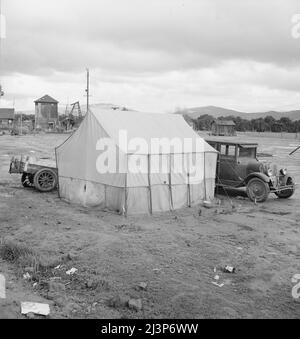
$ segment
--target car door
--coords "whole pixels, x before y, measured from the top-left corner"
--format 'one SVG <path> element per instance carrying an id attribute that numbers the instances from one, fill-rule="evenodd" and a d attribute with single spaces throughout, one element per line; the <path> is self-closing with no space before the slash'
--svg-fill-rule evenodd
<path id="1" fill-rule="evenodd" d="M 240 182 L 240 178 L 237 169 L 237 149 L 236 145 L 229 145 L 223 144 L 220 148 L 220 155 L 218 177 L 219 175 L 219 181 L 222 185 L 237 186 Z"/>

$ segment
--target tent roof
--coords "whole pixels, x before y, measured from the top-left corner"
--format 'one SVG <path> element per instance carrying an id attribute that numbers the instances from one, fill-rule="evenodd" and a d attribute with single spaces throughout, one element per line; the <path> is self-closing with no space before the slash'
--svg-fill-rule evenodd
<path id="1" fill-rule="evenodd" d="M 127 132 L 128 140 L 129 141 L 135 138 L 143 138 L 150 146 L 152 138 L 167 138 L 171 140 L 175 138 L 183 139 L 192 139 L 194 143 L 197 140 L 201 140 L 204 145 L 204 151 L 209 152 L 216 152 L 216 150 L 206 143 L 186 122 L 182 116 L 174 114 L 143 113 L 135 111 L 107 110 L 99 108 L 92 108 L 91 111 L 97 120 L 124 153 L 128 153 L 126 149 L 119 142 L 119 132 L 123 130 Z"/>

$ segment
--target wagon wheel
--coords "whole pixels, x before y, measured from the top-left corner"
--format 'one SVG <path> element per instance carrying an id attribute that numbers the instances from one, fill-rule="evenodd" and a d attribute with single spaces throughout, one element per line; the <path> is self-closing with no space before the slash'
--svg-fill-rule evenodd
<path id="1" fill-rule="evenodd" d="M 58 183 L 57 175 L 53 170 L 49 169 L 40 169 L 34 176 L 34 185 L 36 189 L 42 192 L 49 192 L 55 189 Z"/>
<path id="2" fill-rule="evenodd" d="M 28 188 L 30 188 L 34 187 L 33 179 L 33 175 L 32 174 L 24 173 L 23 173 L 21 178 L 21 182 L 23 186 L 23 187 Z"/>
<path id="3" fill-rule="evenodd" d="M 268 184 L 262 180 L 258 178 L 254 178 L 249 181 L 249 182 L 247 186 L 247 194 L 250 200 L 254 202 L 264 202 L 267 200 L 270 193 L 270 188 Z"/>
<path id="4" fill-rule="evenodd" d="M 286 185 L 289 186 L 291 186 L 291 188 L 278 192 L 275 193 L 278 198 L 281 199 L 287 199 L 291 197 L 295 192 L 295 184 L 292 178 L 289 178 L 287 181 Z"/>

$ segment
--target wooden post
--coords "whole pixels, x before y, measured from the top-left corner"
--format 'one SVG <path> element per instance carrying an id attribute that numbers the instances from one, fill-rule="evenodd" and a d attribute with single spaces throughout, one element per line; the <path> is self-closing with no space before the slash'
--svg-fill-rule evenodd
<path id="1" fill-rule="evenodd" d="M 151 180 L 151 156 L 152 155 L 148 154 L 148 180 L 149 190 L 150 206 L 150 213 L 152 216 L 153 212 L 152 195 Z"/>

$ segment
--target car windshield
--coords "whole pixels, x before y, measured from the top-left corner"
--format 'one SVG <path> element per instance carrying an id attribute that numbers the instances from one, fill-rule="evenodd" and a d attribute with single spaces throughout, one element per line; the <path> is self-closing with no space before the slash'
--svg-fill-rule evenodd
<path id="1" fill-rule="evenodd" d="M 255 158 L 256 156 L 256 148 L 248 148 L 240 146 L 239 147 L 239 157 Z"/>

